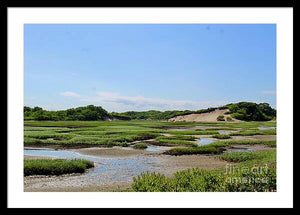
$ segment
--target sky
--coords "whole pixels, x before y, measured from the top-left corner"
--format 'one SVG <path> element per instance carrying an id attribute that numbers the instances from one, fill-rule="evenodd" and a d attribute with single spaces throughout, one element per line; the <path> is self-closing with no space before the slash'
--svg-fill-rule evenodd
<path id="1" fill-rule="evenodd" d="M 261 103 L 266 102 L 276 109 L 276 24 L 271 24 L 24 24 L 24 105 L 31 107 L 39 106 L 47 110 L 60 110 L 92 104 L 97 106 L 101 106 L 110 112 L 138 111 L 151 110 L 197 110 L 209 107 L 215 107 L 230 103 L 244 101 Z"/>

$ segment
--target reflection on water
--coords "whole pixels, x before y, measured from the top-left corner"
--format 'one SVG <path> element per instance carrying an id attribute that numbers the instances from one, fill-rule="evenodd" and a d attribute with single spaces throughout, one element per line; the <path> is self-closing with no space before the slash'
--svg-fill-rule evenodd
<path id="1" fill-rule="evenodd" d="M 198 142 L 198 146 L 200 146 L 207 145 L 211 143 L 216 142 L 216 140 L 209 138 L 201 138 Z"/>

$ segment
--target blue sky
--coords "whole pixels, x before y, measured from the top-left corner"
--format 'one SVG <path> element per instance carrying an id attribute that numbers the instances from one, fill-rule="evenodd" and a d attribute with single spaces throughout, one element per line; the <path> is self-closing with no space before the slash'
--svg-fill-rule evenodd
<path id="1" fill-rule="evenodd" d="M 270 24 L 80 24 L 24 24 L 24 104 L 31 107 L 40 106 L 47 110 L 59 110 L 91 104 L 101 106 L 109 111 L 148 110 L 152 109 L 159 110 L 195 110 L 239 101 L 268 102 L 272 107 L 276 107 L 276 25 Z"/>

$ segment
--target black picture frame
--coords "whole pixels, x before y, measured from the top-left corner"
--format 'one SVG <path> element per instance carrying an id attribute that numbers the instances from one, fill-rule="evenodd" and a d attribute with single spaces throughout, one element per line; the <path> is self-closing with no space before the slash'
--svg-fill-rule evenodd
<path id="1" fill-rule="evenodd" d="M 1 1 L 0 4 L 1 8 L 0 12 L 1 20 L 1 63 L 2 71 L 5 77 L 1 80 L 5 80 L 7 84 L 7 35 L 7 20 L 8 22 L 7 11 L 8 8 L 26 7 L 103 7 L 199 7 L 203 8 L 208 7 L 239 7 L 243 8 L 248 7 L 252 7 L 256 8 L 263 7 L 286 7 L 294 9 L 294 22 L 293 26 L 296 27 L 296 5 L 295 1 L 290 0 L 272 1 L 261 0 L 243 1 L 231 0 L 227 1 L 217 0 L 206 1 L 185 1 L 168 3 L 164 2 L 135 2 L 131 1 L 113 2 L 89 1 L 89 0 L 77 2 L 75 1 L 71 3 L 67 1 L 60 0 L 44 1 L 36 1 L 29 0 L 25 1 Z M 67 214 L 96 214 L 100 213 L 104 210 L 110 210 L 110 212 L 120 212 L 125 213 L 131 210 L 134 212 L 140 212 L 144 210 L 150 213 L 159 210 L 163 211 L 168 210 L 181 213 L 184 210 L 199 210 L 199 213 L 210 214 L 256 214 L 260 213 L 267 214 L 294 214 L 298 208 L 297 204 L 294 199 L 293 202 L 294 208 L 194 208 L 187 209 L 189 208 L 166 208 L 162 209 L 154 208 L 145 208 L 141 209 L 133 208 L 120 208 L 116 209 L 110 208 L 100 208 L 96 209 L 88 208 L 37 208 L 7 208 L 7 197 L 8 193 L 7 188 L 7 175 L 2 177 L 2 196 L 4 197 L 1 203 L 3 212 L 7 214 L 56 214 L 60 213 Z M 6 174 L 7 174 L 7 144 L 3 144 L 2 155 L 1 157 L 2 161 L 6 163 L 5 170 Z M 293 157 L 295 158 L 296 145 L 294 144 L 294 153 Z M 296 175 L 294 170 L 294 181 L 296 180 L 295 175 Z M 294 38 L 296 38 L 296 33 L 294 30 Z M 293 197 L 295 200 L 295 187 Z M 8 99 L 7 92 L 6 94 L 6 102 Z M 6 87 L 6 93 L 7 91 L 7 85 L 1 85 Z M 8 109 L 6 105 L 6 113 Z M 6 124 L 9 122 L 6 119 Z"/>

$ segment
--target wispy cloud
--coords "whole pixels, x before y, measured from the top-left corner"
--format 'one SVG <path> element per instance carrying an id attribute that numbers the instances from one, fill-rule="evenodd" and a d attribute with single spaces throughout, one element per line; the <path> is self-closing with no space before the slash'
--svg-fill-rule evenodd
<path id="1" fill-rule="evenodd" d="M 275 95 L 276 93 L 276 91 L 274 90 L 267 90 L 260 92 L 265 95 Z"/>
<path id="2" fill-rule="evenodd" d="M 60 94 L 61 96 L 70 97 L 80 97 L 80 95 L 76 93 L 67 91 L 68 92 L 61 92 Z"/>
<path id="3" fill-rule="evenodd" d="M 209 107 L 215 106 L 219 106 L 223 105 L 227 103 L 226 101 L 202 101 L 180 100 L 173 100 L 157 98 L 150 98 L 139 95 L 137 96 L 124 96 L 118 93 L 110 92 L 97 92 L 95 96 L 90 97 L 86 96 L 80 96 L 79 101 L 89 104 L 101 105 L 106 109 L 110 111 L 117 111 L 119 112 L 133 110 L 139 111 L 146 110 L 196 110 Z"/>

